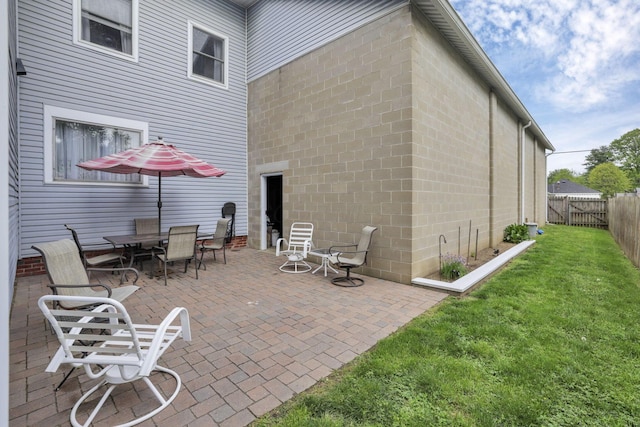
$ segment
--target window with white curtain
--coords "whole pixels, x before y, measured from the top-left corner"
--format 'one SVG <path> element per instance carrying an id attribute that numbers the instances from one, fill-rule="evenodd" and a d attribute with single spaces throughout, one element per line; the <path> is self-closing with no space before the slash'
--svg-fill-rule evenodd
<path id="1" fill-rule="evenodd" d="M 96 171 L 90 171 L 77 167 L 77 163 L 116 153 L 142 145 L 146 141 L 148 130 L 148 123 L 49 106 L 45 106 L 45 183 L 58 183 L 136 185 L 146 185 L 146 178 L 138 174 L 118 174 Z"/>
<path id="2" fill-rule="evenodd" d="M 226 88 L 228 87 L 228 38 L 207 28 L 189 21 L 189 49 L 188 56 L 189 60 L 188 69 L 188 77 L 197 80 L 207 83 Z"/>
<path id="3" fill-rule="evenodd" d="M 132 60 L 137 60 L 138 6 L 138 0 L 74 0 L 74 42 L 95 49 Z"/>

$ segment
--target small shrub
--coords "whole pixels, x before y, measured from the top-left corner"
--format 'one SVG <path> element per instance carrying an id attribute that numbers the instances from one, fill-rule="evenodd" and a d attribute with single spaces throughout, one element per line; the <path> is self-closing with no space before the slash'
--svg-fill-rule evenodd
<path id="1" fill-rule="evenodd" d="M 505 228 L 504 233 L 503 241 L 513 243 L 520 243 L 529 239 L 529 235 L 528 226 L 524 224 L 511 224 Z"/>
<path id="2" fill-rule="evenodd" d="M 466 262 L 465 258 L 459 255 L 455 255 L 447 253 L 442 257 L 441 275 L 444 279 L 451 280 L 455 280 L 460 277 L 464 276 L 468 271 Z"/>

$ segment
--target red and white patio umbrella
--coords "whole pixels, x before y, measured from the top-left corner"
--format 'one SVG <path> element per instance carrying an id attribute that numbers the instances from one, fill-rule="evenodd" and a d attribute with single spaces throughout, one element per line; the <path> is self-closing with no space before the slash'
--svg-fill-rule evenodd
<path id="1" fill-rule="evenodd" d="M 122 174 L 138 173 L 143 175 L 158 176 L 158 232 L 161 233 L 161 218 L 162 198 L 161 185 L 162 177 L 167 177 L 183 175 L 200 178 L 207 177 L 218 177 L 224 175 L 225 171 L 217 168 L 177 148 L 173 145 L 164 143 L 161 137 L 156 141 L 118 153 L 87 161 L 77 164 L 78 167 L 89 170 L 94 170 Z"/>

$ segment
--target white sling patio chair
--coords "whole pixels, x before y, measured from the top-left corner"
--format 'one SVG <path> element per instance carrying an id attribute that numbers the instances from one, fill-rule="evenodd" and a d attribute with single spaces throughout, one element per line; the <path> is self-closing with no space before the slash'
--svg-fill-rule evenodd
<path id="1" fill-rule="evenodd" d="M 140 380 L 144 381 L 161 405 L 121 426 L 132 426 L 152 417 L 168 406 L 177 396 L 181 387 L 181 379 L 177 373 L 157 364 L 158 360 L 173 342 L 180 336 L 186 341 L 191 341 L 189 318 L 187 310 L 181 307 L 175 307 L 159 325 L 134 324 L 124 306 L 114 299 L 55 295 L 47 295 L 39 298 L 38 305 L 56 333 L 60 346 L 47 367 L 45 372 L 54 372 L 65 363 L 75 367 L 82 366 L 90 379 L 102 379 L 79 398 L 71 410 L 70 419 L 73 426 L 86 426 L 90 425 L 104 404 L 109 401 L 109 396 L 117 385 Z M 175 389 L 167 398 L 151 381 L 150 377 L 154 371 L 163 372 L 173 377 L 176 383 Z M 98 400 L 93 410 L 82 404 L 104 385 L 108 386 L 105 394 Z M 93 311 L 84 311 L 73 309 L 56 309 L 50 307 L 86 305 L 99 304 Z M 78 421 L 79 412 L 82 416 L 91 409 L 91 411 L 84 423 Z M 167 386 L 163 380 L 163 389 Z M 176 325 L 178 316 L 180 323 Z"/>
<path id="2" fill-rule="evenodd" d="M 313 248 L 312 240 L 314 227 L 312 223 L 296 222 L 291 225 L 289 239 L 283 238 L 279 238 L 276 243 L 276 256 L 284 255 L 288 259 L 279 268 L 281 271 L 291 273 L 303 273 L 311 270 L 311 267 L 305 260 L 309 251 Z"/>

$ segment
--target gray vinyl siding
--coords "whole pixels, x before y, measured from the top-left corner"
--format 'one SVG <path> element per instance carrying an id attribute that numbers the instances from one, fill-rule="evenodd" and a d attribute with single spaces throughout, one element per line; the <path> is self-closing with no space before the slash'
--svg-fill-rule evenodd
<path id="1" fill-rule="evenodd" d="M 224 177 L 199 179 L 187 177 L 162 178 L 162 222 L 165 229 L 172 225 L 200 224 L 200 229 L 213 232 L 223 204 L 231 200 L 237 204 L 236 235 L 245 235 L 247 220 L 246 137 L 245 10 L 230 2 L 199 0 L 177 3 L 169 0 L 139 1 L 139 57 L 137 63 L 73 44 L 72 0 L 19 2 L 20 53 L 30 74 L 21 81 L 20 117 L 22 185 L 22 230 L 21 257 L 35 255 L 30 246 L 38 242 L 71 237 L 62 225 L 67 223 L 76 227 L 83 242 L 104 242 L 101 236 L 133 232 L 133 218 L 157 216 L 157 178 L 149 177 L 149 188 L 75 185 L 44 185 L 44 148 L 43 109 L 46 105 L 140 121 L 148 123 L 150 141 L 161 135 L 166 141 L 226 171 Z M 187 79 L 188 24 L 190 20 L 229 37 L 229 73 L 228 90 Z"/>
<path id="2" fill-rule="evenodd" d="M 17 45 L 16 36 L 16 10 L 14 1 L 8 1 L 8 10 L 9 64 L 8 88 L 9 106 L 8 165 L 9 225 L 8 231 L 9 253 L 9 301 L 13 300 L 13 279 L 15 278 L 17 263 L 19 255 L 19 232 L 20 228 L 19 217 L 19 169 L 18 146 L 18 78 L 16 74 Z"/>
<path id="3" fill-rule="evenodd" d="M 407 4 L 408 0 L 262 0 L 248 9 L 248 64 L 247 73 L 249 82 L 289 62 L 294 59 L 339 37 L 381 16 L 394 10 L 400 5 Z"/>

